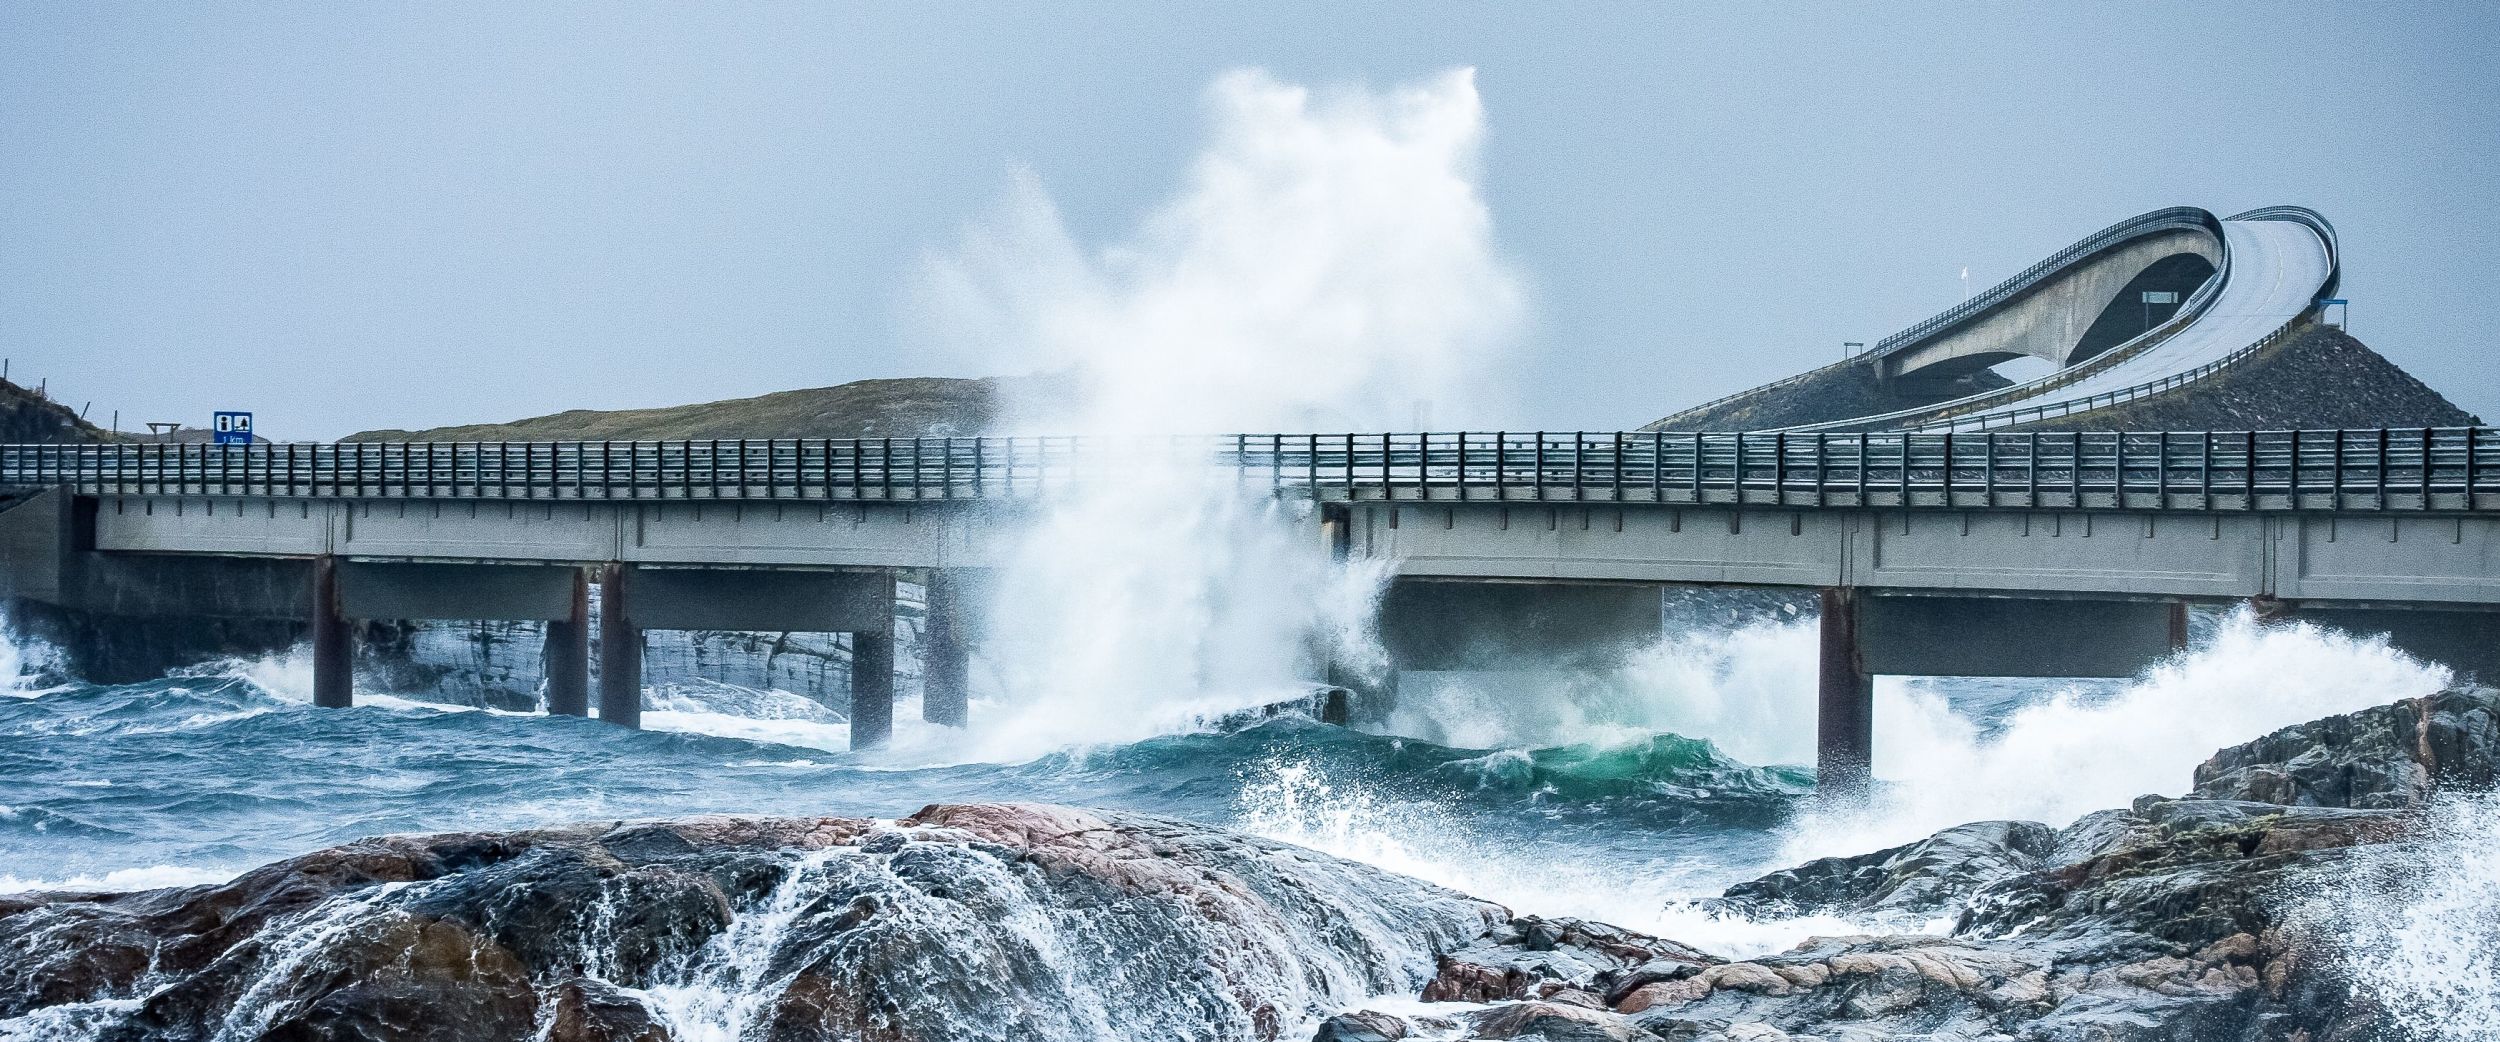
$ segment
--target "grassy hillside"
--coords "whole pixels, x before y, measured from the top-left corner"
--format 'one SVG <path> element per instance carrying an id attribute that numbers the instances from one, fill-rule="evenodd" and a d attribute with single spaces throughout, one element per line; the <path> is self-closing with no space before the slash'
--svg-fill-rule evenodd
<path id="1" fill-rule="evenodd" d="M 10 381 L 0 379 L 0 442 L 18 443 L 89 442 L 114 440 L 114 435 L 80 419 L 75 412 Z"/>
<path id="2" fill-rule="evenodd" d="M 418 430 L 373 430 L 350 435 L 345 441 L 436 440 L 468 441 L 709 439 L 714 438 L 885 437 L 968 435 L 983 433 L 999 420 L 1010 395 L 1047 394 L 1068 381 L 1064 377 L 1031 376 L 981 379 L 925 378 L 864 380 L 830 387 L 785 391 L 755 397 L 660 408 L 619 410 L 573 410 L 501 423 L 464 425 Z"/>

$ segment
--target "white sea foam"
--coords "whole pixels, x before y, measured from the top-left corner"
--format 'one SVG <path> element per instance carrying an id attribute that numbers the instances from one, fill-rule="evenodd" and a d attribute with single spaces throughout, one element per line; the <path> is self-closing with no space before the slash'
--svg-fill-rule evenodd
<path id="1" fill-rule="evenodd" d="M 1719 954 L 1741 959 L 1784 950 L 1814 935 L 1865 932 L 1867 925 L 1832 917 L 1758 920 L 1715 914 L 1692 903 L 1747 875 L 1745 867 L 1701 860 L 1630 865 L 1601 853 L 1523 843 L 1516 834 L 1486 835 L 1453 810 L 1430 803 L 1389 798 L 1364 786 L 1343 784 L 1307 762 L 1281 762 L 1269 765 L 1241 790 L 1235 828 L 1391 870 L 1503 904 L 1517 913 L 1584 918 L 1679 940 Z"/>
<path id="2" fill-rule="evenodd" d="M 153 865 L 140 867 L 117 869 L 99 874 L 80 874 L 48 878 L 25 878 L 0 872 L 0 894 L 40 891 L 96 891 L 119 892 L 223 883 L 237 876 L 242 869 L 178 865 Z"/>
<path id="3" fill-rule="evenodd" d="M 56 665 L 59 657 L 56 649 L 36 638 L 18 633 L 6 613 L 0 611 L 0 695 L 34 697 L 60 688 L 39 690 L 34 687 L 36 673 Z"/>
<path id="4" fill-rule="evenodd" d="M 2096 699 L 2070 687 L 2016 712 L 1990 737 L 1931 688 L 1915 683 L 1879 688 L 1875 717 L 1875 773 L 1887 784 L 1861 811 L 1814 813 L 1791 829 L 1790 859 L 1868 852 L 1970 820 L 2021 818 L 2062 825 L 2091 810 L 2122 806 L 2143 793 L 2181 794 L 2189 787 L 2194 767 L 2219 748 L 2244 742 L 2285 726 L 2431 693 L 2450 681 L 2448 670 L 2410 658 L 2376 638 L 2364 638 L 2303 624 L 2261 625 L 2245 610 L 2227 617 L 2208 643 L 2158 665 L 2111 696 Z"/>
<path id="5" fill-rule="evenodd" d="M 1577 744 L 1607 745 L 1646 741 L 1658 732 L 1705 738 L 1733 757 L 1756 765 L 1813 762 L 1817 628 L 1812 622 L 1760 621 L 1678 632 L 1637 653 L 1613 672 L 1444 672 L 1402 676 L 1397 706 L 1385 730 L 1459 748 L 1538 748 Z"/>
<path id="6" fill-rule="evenodd" d="M 2424 1042 L 2459 1042 L 2500 1038 L 2500 792 L 2446 795 L 2434 803 L 2414 839 L 2368 848 L 2357 864 L 2338 871 L 2325 888 L 2302 904 L 2301 919 L 2307 928 L 2322 931 L 2340 950 L 2348 980 L 2385 1010 L 2392 1036 Z"/>
<path id="7" fill-rule="evenodd" d="M 2427 693 L 2446 682 L 2447 674 L 2370 640 L 2304 625 L 2262 626 L 2243 612 L 2225 619 L 2210 640 L 2101 698 L 2076 688 L 2052 689 L 1992 731 L 1953 709 L 1930 685 L 1888 678 L 1877 691 L 1877 769 L 1887 788 L 1867 807 L 1844 813 L 1811 809 L 1787 829 L 1786 849 L 1760 865 L 1658 862 L 1636 867 L 1568 850 L 1537 849 L 1480 835 L 1455 813 L 1326 777 L 1309 765 L 1285 764 L 1243 788 L 1240 827 L 1499 900 L 1523 912 L 1587 917 L 1662 934 L 1735 956 L 1778 950 L 1815 934 L 1932 929 L 1935 924 L 1854 922 L 1832 918 L 1758 921 L 1715 914 L 1688 902 L 1754 873 L 1816 857 L 1866 853 L 1967 821 L 2021 816 L 2062 825 L 2087 811 L 2126 804 L 2142 792 L 2183 792 L 2194 766 L 2215 750 L 2290 724 Z M 1463 684 L 1438 690 L 1441 700 L 1403 706 L 1408 724 L 1485 745 L 1601 744 L 1664 730 L 1708 739 L 1753 762 L 1811 762 L 1815 627 L 1810 623 L 1767 622 L 1674 637 L 1634 659 L 1621 675 L 1537 694 L 1553 704 L 1520 708 L 1538 698 L 1478 696 Z"/>

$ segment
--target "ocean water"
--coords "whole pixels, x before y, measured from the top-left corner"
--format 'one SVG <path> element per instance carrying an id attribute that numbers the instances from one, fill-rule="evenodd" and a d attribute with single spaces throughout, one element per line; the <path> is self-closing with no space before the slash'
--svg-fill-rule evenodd
<path id="1" fill-rule="evenodd" d="M 2133 681 L 1888 680 L 1878 687 L 1877 747 L 1884 792 L 1864 809 L 1836 815 L 1810 799 L 1812 619 L 1774 610 L 1695 622 L 1611 676 L 1545 683 L 1523 676 L 1449 677 L 1411 689 L 1388 720 L 1342 728 L 1291 715 L 1247 723 L 1202 722 L 1140 739 L 1067 745 L 1021 759 L 984 758 L 983 723 L 1022 719 L 1032 708 L 975 700 L 971 732 L 918 724 L 907 700 L 893 748 L 854 755 L 840 713 L 802 695 L 707 683 L 653 691 L 642 732 L 580 719 L 451 704 L 422 692 L 360 692 L 352 710 L 313 709 L 303 655 L 212 663 L 152 682 L 113 686 L 9 680 L 0 713 L 0 890 L 144 887 L 220 880 L 273 859 L 380 833 L 518 828 L 554 822 L 712 813 L 903 815 L 929 803 L 1018 799 L 1146 811 L 1247 830 L 1377 864 L 1538 913 L 1589 916 L 1739 953 L 1777 948 L 1830 923 L 1738 923 L 1696 917 L 1681 902 L 1805 857 L 1867 851 L 1961 821 L 2018 815 L 2058 823 L 2146 792 L 2179 792 L 2211 749 L 2290 723 L 2429 691 L 2447 677 L 2369 640 L 2301 627 L 2262 628 L 2243 616 L 2199 616 L 2194 647 Z M 4 662 L 21 671 L 45 659 L 43 649 L 9 645 Z"/>

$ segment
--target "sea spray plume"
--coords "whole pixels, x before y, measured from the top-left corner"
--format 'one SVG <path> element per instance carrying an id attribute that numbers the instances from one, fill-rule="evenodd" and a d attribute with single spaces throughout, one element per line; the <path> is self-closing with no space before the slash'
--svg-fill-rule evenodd
<path id="1" fill-rule="evenodd" d="M 1023 175 L 1003 217 L 970 231 L 953 254 L 934 259 L 920 288 L 923 307 L 946 334 L 981 337 L 989 365 L 1073 368 L 1085 390 L 1073 400 L 1019 401 L 1018 425 L 1051 433 L 1154 435 L 1300 429 L 1380 430 L 1408 421 L 1414 399 L 1457 400 L 1474 372 L 1509 342 L 1519 323 L 1524 292 L 1492 244 L 1491 218 L 1475 186 L 1483 113 L 1470 70 L 1379 93 L 1348 89 L 1320 95 L 1254 70 L 1224 74 L 1208 91 L 1211 139 L 1191 166 L 1187 184 L 1124 242 L 1091 252 L 1076 246 L 1033 178 Z"/>
<path id="2" fill-rule="evenodd" d="M 2448 683 L 2448 670 L 2407 657 L 2380 638 L 2362 638 L 2302 623 L 2265 626 L 2244 608 L 2225 619 L 2208 644 L 2161 663 L 2107 699 L 2088 699 L 2073 688 L 2014 713 L 1992 738 L 1922 685 L 1879 686 L 1875 716 L 1875 775 L 1885 783 L 1869 805 L 1855 810 L 1817 812 L 1794 824 L 1786 861 L 1855 853 L 1902 843 L 1961 822 L 2006 818 L 2040 820 L 2059 827 L 2094 809 L 2125 805 L 2138 794 L 2183 792 L 2194 768 L 2216 748 L 2295 723 L 2431 693 Z"/>
<path id="3" fill-rule="evenodd" d="M 1307 505 L 1275 503 L 1208 462 L 1204 445 L 1173 436 L 1297 428 L 1378 429 L 1405 417 L 1415 398 L 1450 399 L 1516 327 L 1523 292 L 1493 248 L 1489 216 L 1474 184 L 1483 113 L 1468 70 L 1384 92 L 1315 93 L 1251 70 L 1220 76 L 1208 93 L 1212 135 L 1182 190 L 1122 243 L 1090 252 L 1074 245 L 1044 196 L 1025 178 L 1006 220 L 933 265 L 923 298 L 944 320 L 995 339 L 998 367 L 1067 367 L 1082 389 L 1068 401 L 1017 403 L 1024 427 L 1087 435 L 1096 470 L 1120 475 L 1063 489 L 1044 504 L 998 577 L 985 644 L 1018 708 L 980 729 L 984 758 L 1017 759 L 1067 745 L 1131 741 L 1292 694 L 1315 676 L 1313 649 L 1342 663 L 1379 660 L 1362 637 L 1383 572 L 1328 566 L 1308 540 Z"/>

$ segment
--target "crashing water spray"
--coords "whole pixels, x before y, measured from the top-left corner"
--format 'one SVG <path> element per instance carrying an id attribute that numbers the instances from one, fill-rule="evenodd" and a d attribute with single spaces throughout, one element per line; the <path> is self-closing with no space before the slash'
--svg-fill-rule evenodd
<path id="1" fill-rule="evenodd" d="M 985 757 L 1014 759 L 1059 747 L 1135 740 L 1292 694 L 1314 675 L 1312 653 L 1357 655 L 1380 574 L 1320 563 L 1294 507 L 1244 493 L 1179 435 L 1282 429 L 1387 429 L 1416 397 L 1459 401 L 1466 375 L 1516 330 L 1523 291 L 1494 249 L 1489 215 L 1475 185 L 1483 113 L 1469 70 L 1390 90 L 1319 93 L 1249 70 L 1220 77 L 1208 93 L 1212 135 L 1183 188 L 1122 242 L 1095 250 L 1078 246 L 1032 179 L 1021 179 L 1005 216 L 932 266 L 925 290 L 935 313 L 1008 351 L 994 366 L 1068 369 L 1079 387 L 1067 401 L 1016 401 L 1010 411 L 1019 426 L 1089 436 L 1098 466 L 1118 469 L 1121 480 L 1088 482 L 1046 502 L 1000 576 L 986 644 L 1013 703 L 982 731 Z"/>
<path id="2" fill-rule="evenodd" d="M 2292 724 L 2431 693 L 2450 682 L 2449 671 L 2398 652 L 2382 638 L 2362 638 L 2302 623 L 2265 626 L 2244 609 L 2227 617 L 2209 643 L 2160 664 L 2106 698 L 2072 687 L 2017 710 L 1991 735 L 1951 708 L 1933 687 L 1912 683 L 1886 685 L 1877 690 L 1875 773 L 1886 785 L 1863 810 L 1812 814 L 1796 826 L 1785 860 L 1863 852 L 1912 840 L 1957 823 L 1991 819 L 2031 819 L 2061 826 L 2092 810 L 2126 805 L 2139 794 L 2184 792 L 2195 766 L 2213 751 Z"/>
<path id="3" fill-rule="evenodd" d="M 2392 1022 L 2392 1037 L 2431 1042 L 2500 1037 L 2500 857 L 2500 792 L 2444 795 L 2432 805 L 2410 840 L 2371 848 L 2307 902 L 2305 926 L 2324 934 L 2340 953 L 2348 977 L 2360 992 L 2378 1002 Z"/>

